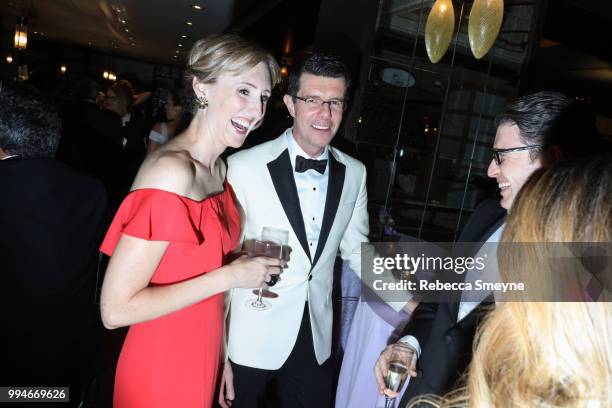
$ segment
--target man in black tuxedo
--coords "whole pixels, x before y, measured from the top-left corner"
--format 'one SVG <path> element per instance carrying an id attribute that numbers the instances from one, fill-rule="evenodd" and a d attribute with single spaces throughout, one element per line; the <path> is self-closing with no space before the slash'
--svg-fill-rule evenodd
<path id="1" fill-rule="evenodd" d="M 0 349 L 0 386 L 70 386 L 70 406 L 78 406 L 81 385 L 91 377 L 94 347 L 94 336 L 98 314 L 94 303 L 97 256 L 106 201 L 103 185 L 90 176 L 76 172 L 66 165 L 53 159 L 60 135 L 61 125 L 58 113 L 32 90 L 15 86 L 0 92 L 0 187 L 2 191 L 0 202 L 0 267 L 2 282 L 0 293 L 0 318 L 3 323 L 4 347 Z"/>
<path id="2" fill-rule="evenodd" d="M 557 92 L 539 92 L 524 96 L 511 103 L 496 118 L 497 130 L 493 148 L 493 158 L 488 169 L 488 176 L 497 180 L 501 198 L 500 202 L 485 201 L 476 209 L 468 221 L 459 239 L 463 242 L 498 243 L 503 231 L 506 211 L 510 209 L 515 198 L 526 181 L 534 171 L 550 162 L 565 156 L 589 154 L 594 151 L 597 141 L 597 133 L 588 116 L 567 97 Z M 412 347 L 418 358 L 412 369 L 412 377 L 399 406 L 405 406 L 413 397 L 424 394 L 444 395 L 452 389 L 471 361 L 474 336 L 479 325 L 488 310 L 494 306 L 492 295 L 478 302 L 421 303 L 414 311 L 411 320 L 403 331 L 400 341 Z M 384 375 L 390 351 L 387 347 L 374 367 L 379 385 L 384 390 Z M 576 135 L 581 135 L 581 146 L 576 145 Z M 464 278 L 470 280 L 469 271 Z M 477 245 L 477 252 L 482 245 Z"/>
<path id="3" fill-rule="evenodd" d="M 105 109 L 101 109 L 96 102 L 96 97 L 99 89 L 97 83 L 92 80 L 84 79 L 77 84 L 74 96 L 75 100 L 65 104 L 63 111 L 63 129 L 58 148 L 56 158 L 80 170 L 86 171 L 102 181 L 106 188 L 108 197 L 114 197 L 119 195 L 118 191 L 117 180 L 120 174 L 117 165 L 122 156 L 122 134 L 121 119 L 114 113 Z"/>

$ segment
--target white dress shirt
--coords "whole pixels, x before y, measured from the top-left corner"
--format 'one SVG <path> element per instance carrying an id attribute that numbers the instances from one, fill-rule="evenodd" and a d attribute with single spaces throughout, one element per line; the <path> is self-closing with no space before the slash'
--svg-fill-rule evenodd
<path id="1" fill-rule="evenodd" d="M 467 272 L 465 281 L 474 284 L 475 281 L 480 278 L 486 277 L 488 281 L 500 281 L 494 278 L 499 276 L 498 269 L 497 258 L 495 255 L 492 259 L 487 259 L 486 265 L 482 273 L 479 273 L 475 268 L 471 269 Z M 457 322 L 461 321 L 466 316 L 484 300 L 490 293 L 482 293 L 480 301 L 461 301 L 459 307 L 457 319 Z M 411 345 L 416 351 L 417 357 L 420 356 L 421 349 L 418 341 L 413 335 L 406 335 L 398 341 Z M 505 222 L 487 239 L 486 243 L 498 243 L 505 228 Z M 475 257 L 481 257 L 484 250 L 484 244 Z"/>
<path id="2" fill-rule="evenodd" d="M 131 118 L 131 114 L 129 113 L 121 117 L 121 126 L 124 127 L 130 122 Z M 125 148 L 127 144 L 128 139 L 124 136 L 122 140 L 122 147 Z"/>
<path id="3" fill-rule="evenodd" d="M 301 212 L 304 223 L 305 229 L 311 260 L 313 260 L 318 243 L 322 222 L 327 193 L 329 170 L 329 160 L 324 173 L 322 174 L 313 169 L 309 169 L 302 173 L 295 172 L 296 155 L 300 155 L 307 159 L 326 160 L 330 159 L 327 145 L 322 154 L 316 157 L 312 157 L 305 153 L 295 140 L 292 133 L 292 129 L 288 129 L 285 134 L 287 141 L 288 149 L 295 182 L 299 199 Z"/>
<path id="4" fill-rule="evenodd" d="M 474 268 L 467 271 L 465 281 L 474 285 L 477 279 L 482 279 L 488 282 L 499 282 L 499 275 L 497 259 L 497 253 L 495 250 L 494 256 L 490 257 L 487 259 L 485 267 L 481 272 Z M 457 321 L 459 322 L 464 318 L 484 300 L 492 293 L 490 292 L 486 293 L 478 292 L 475 293 L 481 297 L 478 301 L 462 301 L 465 297 L 463 291 L 458 311 Z M 505 228 L 505 222 L 487 239 L 486 243 L 498 243 Z M 485 245 L 483 245 L 475 257 L 483 257 Z M 476 294 L 471 294 L 472 299 Z"/>

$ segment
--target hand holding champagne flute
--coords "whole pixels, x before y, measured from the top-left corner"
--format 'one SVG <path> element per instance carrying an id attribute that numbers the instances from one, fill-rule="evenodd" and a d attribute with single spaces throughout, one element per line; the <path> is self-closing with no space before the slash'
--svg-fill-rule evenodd
<path id="1" fill-rule="evenodd" d="M 399 342 L 389 346 L 384 350 L 376 364 L 375 369 L 375 373 L 381 392 L 386 396 L 385 408 L 390 408 L 394 401 L 401 391 L 408 376 L 416 376 L 416 363 L 417 355 L 413 348 L 404 343 Z"/>

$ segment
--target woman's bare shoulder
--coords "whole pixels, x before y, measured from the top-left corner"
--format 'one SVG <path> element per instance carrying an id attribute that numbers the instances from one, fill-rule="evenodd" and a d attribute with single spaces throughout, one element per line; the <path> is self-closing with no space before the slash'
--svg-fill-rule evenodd
<path id="1" fill-rule="evenodd" d="M 196 175 L 196 171 L 190 154 L 185 150 L 180 150 L 162 149 L 160 148 L 147 157 L 143 163 L 132 186 L 132 190 L 147 188 L 152 188 L 169 191 L 181 195 L 188 195 L 194 183 Z"/>

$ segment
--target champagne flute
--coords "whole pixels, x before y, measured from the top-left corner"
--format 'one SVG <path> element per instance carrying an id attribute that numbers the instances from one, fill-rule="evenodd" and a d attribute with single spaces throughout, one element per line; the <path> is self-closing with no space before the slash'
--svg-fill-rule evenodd
<path id="1" fill-rule="evenodd" d="M 388 396 L 385 390 L 385 408 L 391 408 L 396 397 L 401 391 L 408 376 L 413 359 L 416 355 L 411 347 L 401 343 L 397 343 L 392 346 L 391 355 L 387 367 L 387 375 L 385 379 L 386 388 L 393 393 L 393 397 Z"/>
<path id="2" fill-rule="evenodd" d="M 288 243 L 289 232 L 286 230 L 269 227 L 263 227 L 260 239 L 255 240 L 254 247 L 253 256 L 263 256 L 282 259 L 283 257 L 283 247 L 287 247 Z M 268 310 L 272 307 L 270 303 L 262 299 L 263 293 L 263 288 L 260 288 L 253 292 L 257 294 L 257 299 L 247 301 L 248 306 L 256 310 Z"/>

